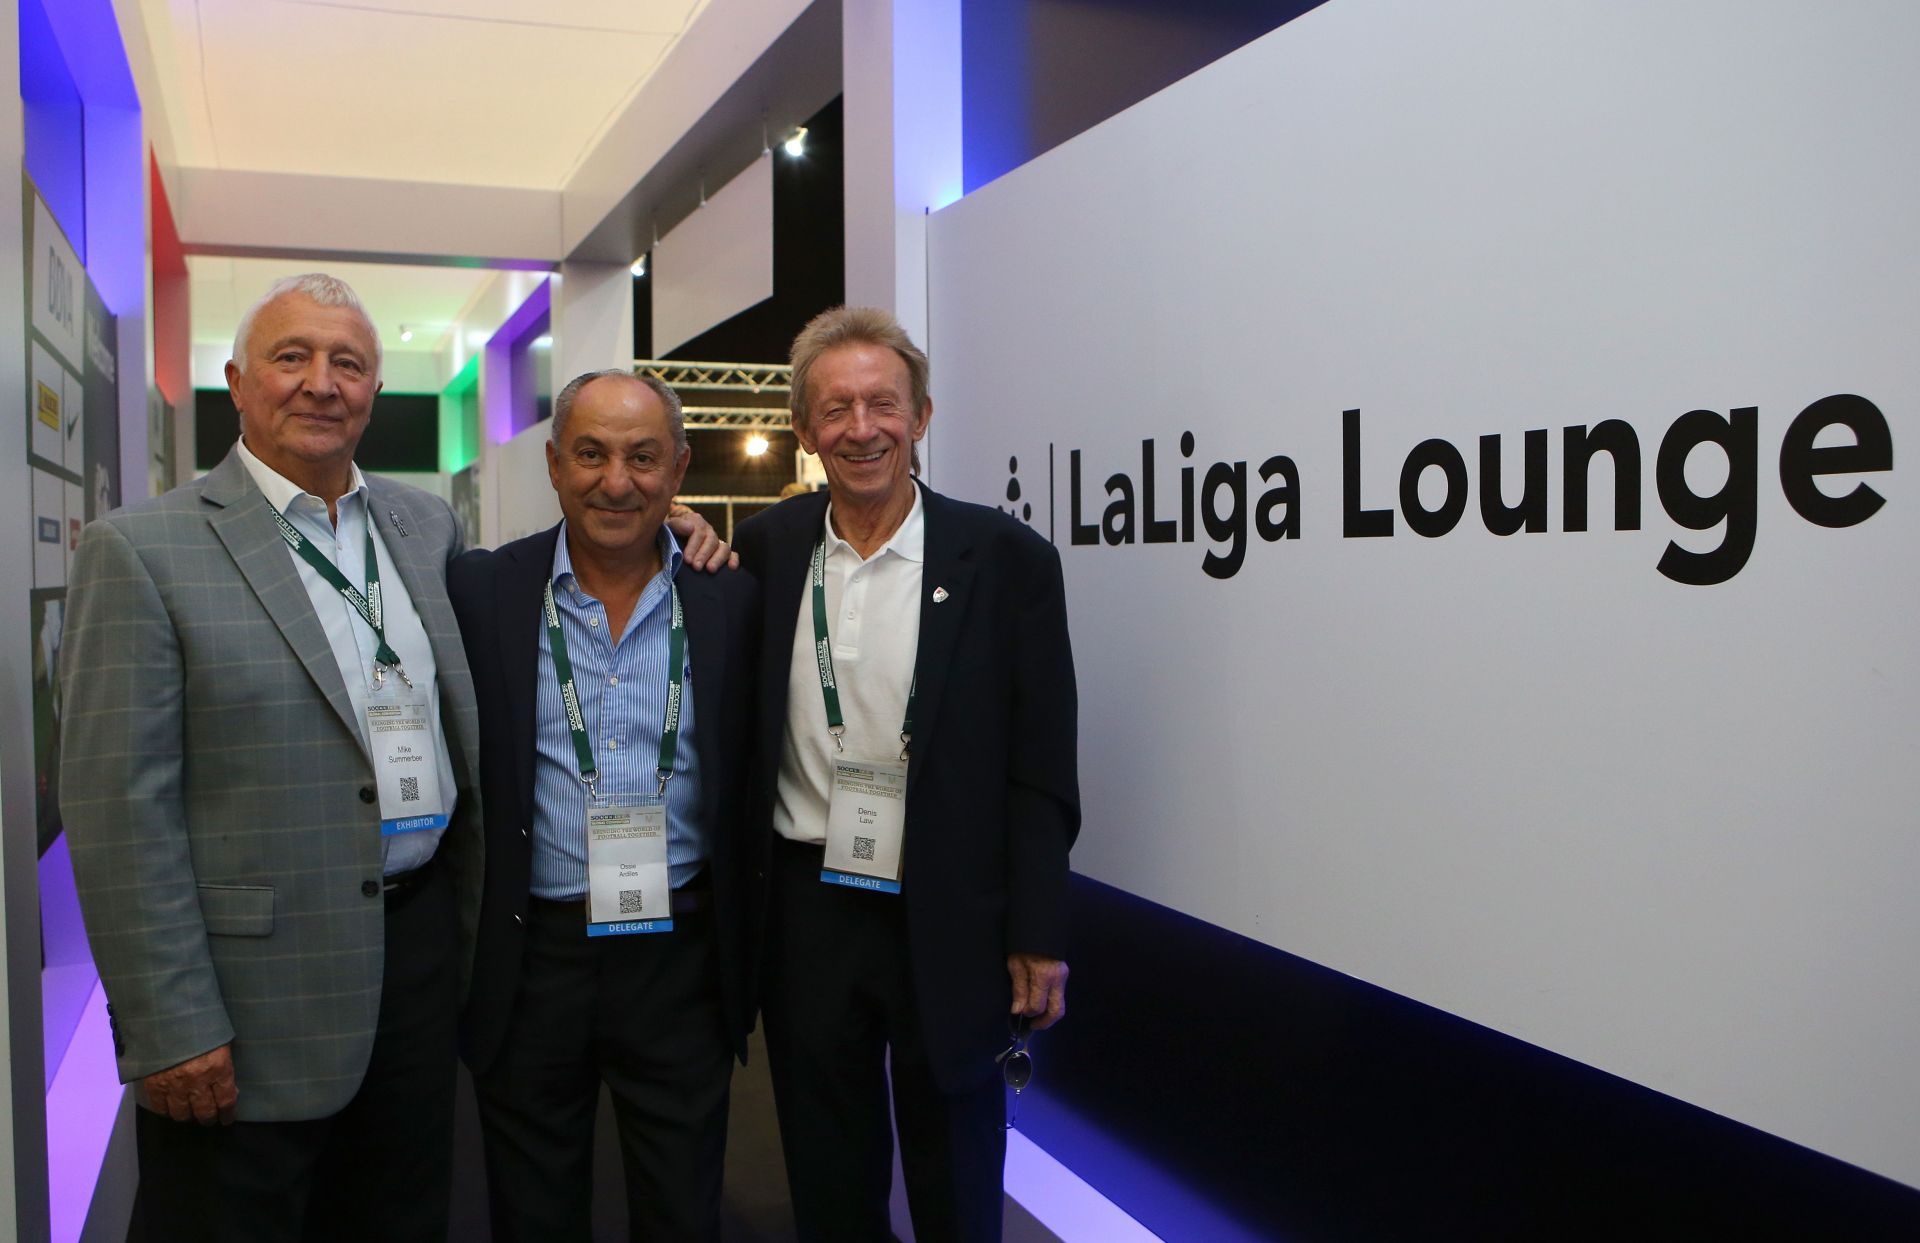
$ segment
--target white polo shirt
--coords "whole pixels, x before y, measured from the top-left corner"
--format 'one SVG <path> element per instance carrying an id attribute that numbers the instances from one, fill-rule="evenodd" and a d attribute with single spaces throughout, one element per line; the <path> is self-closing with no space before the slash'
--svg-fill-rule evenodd
<path id="1" fill-rule="evenodd" d="M 842 741 L 847 755 L 894 757 L 901 751 L 899 735 L 914 675 L 924 574 L 924 517 L 920 490 L 915 484 L 912 508 L 895 533 L 866 560 L 835 533 L 831 503 L 827 511 L 824 589 L 835 678 L 846 731 Z M 834 742 L 828 729 L 815 652 L 811 576 L 800 600 L 790 660 L 787 717 L 773 813 L 774 830 L 788 838 L 813 845 L 825 842 Z"/>

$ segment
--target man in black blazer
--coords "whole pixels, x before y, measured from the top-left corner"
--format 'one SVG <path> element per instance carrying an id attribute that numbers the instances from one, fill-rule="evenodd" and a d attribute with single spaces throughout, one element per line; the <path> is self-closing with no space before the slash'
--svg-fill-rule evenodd
<path id="1" fill-rule="evenodd" d="M 1016 1019 L 1046 1028 L 1065 1013 L 1067 855 L 1079 827 L 1075 691 L 1060 565 L 1052 546 L 1001 512 L 943 497 L 915 481 L 917 449 L 932 413 L 925 357 L 885 311 L 840 307 L 817 318 L 795 340 L 792 407 L 799 442 L 823 460 L 829 491 L 788 500 L 742 524 L 736 536 L 742 565 L 761 580 L 765 610 L 754 817 L 773 827 L 764 1002 L 768 1045 L 796 1217 L 803 1240 L 886 1241 L 891 1161 L 887 1066 L 916 1238 L 999 1240 L 1006 1108 L 1000 1068 Z"/>
<path id="2" fill-rule="evenodd" d="M 588 1240 L 594 1119 L 602 1081 L 610 1087 L 620 1130 L 633 1238 L 716 1239 L 731 1056 L 743 1056 L 751 1018 L 748 944 L 753 888 L 745 883 L 742 823 L 759 605 L 754 581 L 740 572 L 682 573 L 680 548 L 662 523 L 690 459 L 677 397 L 661 382 L 612 370 L 578 377 L 556 398 L 547 462 L 565 517 L 559 527 L 453 563 L 448 585 L 473 669 L 479 709 L 483 798 L 492 811 L 474 977 L 462 1038 L 479 1097 L 495 1240 Z"/>

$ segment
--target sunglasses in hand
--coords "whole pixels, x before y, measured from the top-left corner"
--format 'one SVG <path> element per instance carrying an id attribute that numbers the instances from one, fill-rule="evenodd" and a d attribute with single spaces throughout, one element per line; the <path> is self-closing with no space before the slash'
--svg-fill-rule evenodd
<path id="1" fill-rule="evenodd" d="M 1014 1094 L 1005 1126 L 1011 1130 L 1017 1117 L 1018 1096 L 1032 1081 L 1034 1063 L 1028 1045 L 1032 1032 L 1032 1017 L 1023 1013 L 1014 1013 L 1009 1016 L 1010 1046 L 995 1058 L 1000 1067 L 1004 1083 Z"/>

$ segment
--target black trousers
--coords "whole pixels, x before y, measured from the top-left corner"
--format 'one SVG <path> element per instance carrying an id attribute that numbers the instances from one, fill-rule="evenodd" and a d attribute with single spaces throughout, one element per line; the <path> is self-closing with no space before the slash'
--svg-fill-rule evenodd
<path id="1" fill-rule="evenodd" d="M 431 866 L 417 887 L 391 892 L 386 899 L 385 964 L 379 1019 L 370 1063 L 360 1088 L 344 1110 L 328 1118 L 286 1122 L 239 1122 L 230 1127 L 180 1123 L 145 1109 L 137 1109 L 136 1137 L 140 1174 L 136 1219 L 148 1243 L 271 1243 L 352 1239 L 398 1243 L 438 1243 L 446 1238 L 450 1208 L 458 993 L 456 904 L 446 869 Z"/>
<path id="2" fill-rule="evenodd" d="M 717 1239 L 732 1054 L 719 995 L 711 914 L 676 915 L 672 932 L 587 938 L 584 905 L 535 902 L 530 904 L 520 982 L 507 1038 L 497 1059 L 475 1080 L 488 1172 L 494 1243 L 584 1243 L 590 1239 L 594 1126 L 602 1081 L 610 1088 L 622 1148 L 631 1238 L 652 1243 Z"/>
<path id="3" fill-rule="evenodd" d="M 901 897 L 824 884 L 819 879 L 822 851 L 776 840 L 764 1018 L 777 1107 L 799 1236 L 810 1243 L 886 1243 L 893 1238 L 888 1222 L 893 1146 L 888 1105 L 888 1071 L 914 1233 L 920 1243 L 996 1243 L 1001 1238 L 1005 1144 L 1004 1086 L 991 1066 L 977 1087 L 954 1095 L 938 1090 L 925 1052 L 910 973 L 905 915 Z"/>

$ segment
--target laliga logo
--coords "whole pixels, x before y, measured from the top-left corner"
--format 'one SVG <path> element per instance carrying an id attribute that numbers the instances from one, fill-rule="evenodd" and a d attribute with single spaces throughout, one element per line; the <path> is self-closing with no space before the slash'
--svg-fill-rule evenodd
<path id="1" fill-rule="evenodd" d="M 1007 505 L 995 507 L 1031 526 L 1032 506 L 1030 502 L 1021 502 L 1022 492 L 1018 477 L 1018 456 L 1010 456 L 1008 462 L 1009 479 L 1005 493 Z"/>
<path id="2" fill-rule="evenodd" d="M 1364 474 L 1360 409 L 1342 412 L 1339 469 L 1315 496 L 1338 495 L 1340 539 L 1393 538 L 1401 528 L 1427 541 L 1446 537 L 1477 509 L 1480 527 L 1496 538 L 1551 533 L 1579 534 L 1589 530 L 1590 508 L 1610 517 L 1617 533 L 1642 530 L 1643 493 L 1650 490 L 1667 519 L 1685 532 L 1717 532 L 1703 550 L 1670 539 L 1654 567 L 1665 579 L 1691 586 L 1716 586 L 1741 573 L 1755 549 L 1763 477 L 1773 475 L 1790 510 L 1813 526 L 1839 530 L 1865 523 L 1884 506 L 1887 497 L 1856 476 L 1892 471 L 1893 445 L 1889 420 L 1869 398 L 1837 392 L 1812 402 L 1790 418 L 1775 444 L 1762 445 L 1759 406 L 1689 410 L 1646 444 L 1637 426 L 1617 416 L 1559 428 L 1560 469 L 1551 469 L 1551 429 L 1479 435 L 1467 450 L 1436 436 L 1412 445 L 1385 484 Z M 1071 546 L 1205 543 L 1199 567 L 1209 578 L 1230 579 L 1239 572 L 1255 539 L 1268 545 L 1302 538 L 1303 470 L 1290 455 L 1195 462 L 1197 439 L 1190 429 L 1179 436 L 1175 461 L 1153 435 L 1139 441 L 1137 472 L 1123 468 L 1101 478 L 1077 447 L 1067 450 L 1065 533 Z M 1686 468 L 1696 450 L 1726 463 L 1726 477 L 1712 491 L 1695 485 Z M 1005 511 L 1030 525 L 1033 506 L 1022 501 L 1017 458 L 1010 458 Z M 1046 513 L 1050 540 L 1058 503 L 1049 444 Z M 1589 476 L 1597 459 L 1606 459 L 1612 495 L 1597 495 Z M 1436 499 L 1421 483 L 1433 475 L 1441 485 Z"/>

